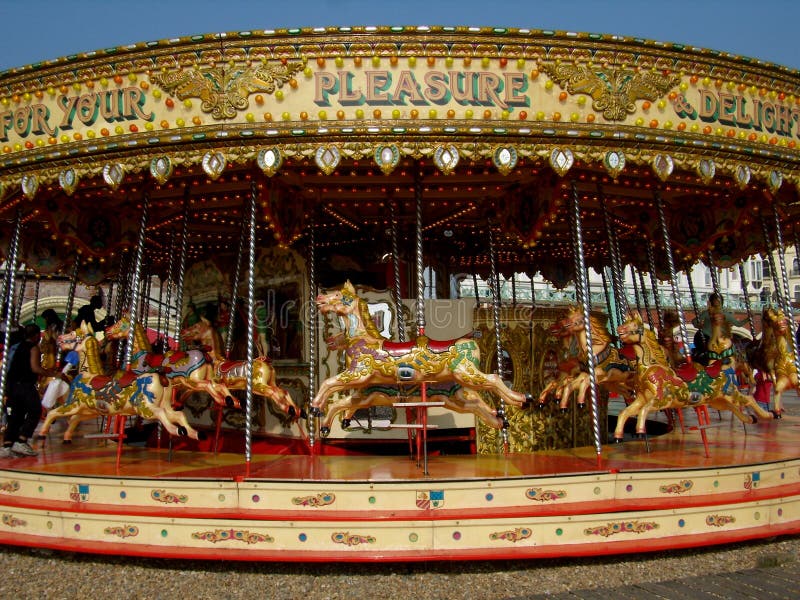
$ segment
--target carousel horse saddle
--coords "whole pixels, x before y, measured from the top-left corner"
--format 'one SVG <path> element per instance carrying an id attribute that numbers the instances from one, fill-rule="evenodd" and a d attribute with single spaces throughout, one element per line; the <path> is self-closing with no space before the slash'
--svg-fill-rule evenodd
<path id="1" fill-rule="evenodd" d="M 459 339 L 443 340 L 432 340 L 425 338 L 417 338 L 417 340 L 404 342 L 383 341 L 382 349 L 393 357 L 401 357 L 410 353 L 416 346 L 426 347 L 431 351 L 435 353 L 446 353 Z"/>
<path id="2" fill-rule="evenodd" d="M 674 368 L 676 373 L 684 382 L 691 383 L 695 379 L 700 371 L 695 365 L 695 363 L 684 362 Z M 722 370 L 722 365 L 721 361 L 714 361 L 704 368 L 705 371 L 711 379 L 716 379 L 720 374 Z"/>
<path id="3" fill-rule="evenodd" d="M 89 384 L 93 390 L 99 390 L 109 385 L 112 381 L 116 380 L 116 383 L 121 387 L 125 387 L 131 384 L 136 379 L 138 375 L 132 371 L 125 371 L 118 375 L 111 376 L 105 375 L 97 375 L 91 378 Z"/>

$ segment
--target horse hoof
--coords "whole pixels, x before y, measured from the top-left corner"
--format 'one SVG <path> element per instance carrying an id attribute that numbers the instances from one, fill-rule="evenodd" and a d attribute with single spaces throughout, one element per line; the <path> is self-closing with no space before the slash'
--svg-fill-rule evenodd
<path id="1" fill-rule="evenodd" d="M 569 408 L 565 407 L 560 407 L 560 411 L 562 414 L 566 414 L 569 412 Z"/>
<path id="2" fill-rule="evenodd" d="M 303 419 L 307 419 L 308 417 L 308 415 L 306 411 L 304 411 L 306 410 L 301 408 L 300 411 L 300 418 Z"/>
<path id="3" fill-rule="evenodd" d="M 295 418 L 296 414 L 296 410 L 294 406 L 290 406 L 287 411 L 287 415 L 291 418 Z"/>
<path id="4" fill-rule="evenodd" d="M 578 406 L 578 409 L 584 409 L 585 407 L 585 403 L 579 402 L 577 406 Z"/>
<path id="5" fill-rule="evenodd" d="M 750 415 L 751 424 L 755 424 L 758 422 L 758 418 L 754 415 Z"/>
<path id="6" fill-rule="evenodd" d="M 614 442 L 616 444 L 622 444 L 623 442 L 623 438 L 619 437 L 620 438 L 615 437 Z"/>
<path id="7" fill-rule="evenodd" d="M 770 411 L 773 416 L 774 419 L 781 419 L 782 417 L 782 415 L 780 411 L 772 410 Z"/>
<path id="8" fill-rule="evenodd" d="M 530 394 L 525 394 L 525 400 L 523 403 L 521 408 L 526 409 L 530 407 L 534 404 L 534 399 L 532 395 Z"/>
<path id="9" fill-rule="evenodd" d="M 183 437 L 188 435 L 188 431 L 185 426 L 181 425 L 177 426 L 177 431 L 178 435 Z"/>
<path id="10" fill-rule="evenodd" d="M 346 429 L 350 427 L 351 423 L 351 419 L 347 418 L 343 418 L 341 424 L 342 429 Z"/>
<path id="11" fill-rule="evenodd" d="M 313 406 L 312 406 L 310 410 L 310 413 L 312 417 L 320 417 L 322 416 L 322 412 L 319 407 Z"/>
<path id="12" fill-rule="evenodd" d="M 72 440 L 70 439 L 63 439 L 61 443 L 65 445 L 72 444 Z"/>
<path id="13" fill-rule="evenodd" d="M 328 427 L 321 427 L 320 429 L 320 433 L 321 437 L 326 438 L 330 433 L 330 428 Z"/>
<path id="14" fill-rule="evenodd" d="M 235 405 L 235 399 L 231 396 L 226 396 L 225 400 L 225 404 L 227 408 L 233 408 Z"/>

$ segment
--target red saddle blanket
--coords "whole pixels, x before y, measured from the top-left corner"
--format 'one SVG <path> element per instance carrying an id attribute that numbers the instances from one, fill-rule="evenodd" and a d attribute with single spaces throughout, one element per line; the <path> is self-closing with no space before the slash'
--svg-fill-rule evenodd
<path id="1" fill-rule="evenodd" d="M 684 381 L 688 383 L 692 382 L 697 376 L 702 369 L 698 369 L 694 363 L 685 362 L 678 365 L 675 369 L 676 374 Z M 705 371 L 711 379 L 716 379 L 720 374 L 722 369 L 722 365 L 721 361 L 713 361 L 704 369 Z"/>
<path id="2" fill-rule="evenodd" d="M 409 353 L 413 348 L 417 346 L 417 341 L 400 342 L 384 341 L 381 348 L 391 356 L 396 357 L 400 357 Z M 451 340 L 427 340 L 426 347 L 435 353 L 443 353 L 448 351 L 459 339 L 453 339 Z"/>
<path id="3" fill-rule="evenodd" d="M 89 383 L 93 390 L 98 390 L 104 388 L 116 378 L 113 376 L 101 375 L 97 375 L 92 377 Z M 120 387 L 125 387 L 133 382 L 137 378 L 137 374 L 131 371 L 125 371 L 117 378 L 117 382 Z"/>

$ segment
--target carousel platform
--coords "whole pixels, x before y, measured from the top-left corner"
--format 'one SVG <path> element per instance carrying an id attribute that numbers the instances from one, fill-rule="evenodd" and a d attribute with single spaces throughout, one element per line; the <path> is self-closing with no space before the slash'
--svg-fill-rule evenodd
<path id="1" fill-rule="evenodd" d="M 604 446 L 599 458 L 594 447 L 510 455 L 451 455 L 434 450 L 427 458 L 428 475 L 415 457 L 391 455 L 326 455 L 324 442 L 318 455 L 254 452 L 248 465 L 241 453 L 193 451 L 125 445 L 117 468 L 116 442 L 81 437 L 66 447 L 56 435 L 37 443 L 39 457 L 6 459 L 0 465 L 0 543 L 95 553 L 205 559 L 284 561 L 397 561 L 501 559 L 619 554 L 703 546 L 800 533 L 800 420 L 791 409 L 800 405 L 792 394 L 785 418 L 745 426 L 713 411 L 705 445 L 693 416 L 686 411 L 685 430 Z"/>

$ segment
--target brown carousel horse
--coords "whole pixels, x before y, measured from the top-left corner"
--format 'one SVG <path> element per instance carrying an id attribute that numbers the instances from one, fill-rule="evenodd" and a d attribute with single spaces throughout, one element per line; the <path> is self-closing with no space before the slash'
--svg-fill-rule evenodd
<path id="1" fill-rule="evenodd" d="M 595 373 L 597 384 L 604 387 L 609 391 L 629 398 L 632 392 L 631 386 L 634 370 L 634 365 L 631 360 L 618 350 L 613 344 L 613 337 L 598 316 L 590 314 L 589 320 L 592 340 L 592 351 L 595 361 Z M 567 381 L 563 385 L 560 406 L 562 410 L 567 410 L 571 393 L 576 390 L 578 407 L 583 407 L 590 382 L 587 366 L 588 351 L 586 329 L 584 323 L 584 310 L 580 304 L 569 308 L 564 318 L 559 322 L 562 335 L 571 337 L 571 345 L 573 356 L 581 367 L 577 373 L 567 376 Z"/>
<path id="2" fill-rule="evenodd" d="M 312 414 L 320 416 L 332 394 L 362 390 L 375 386 L 396 386 L 400 383 L 411 385 L 424 383 L 429 384 L 456 383 L 465 391 L 461 394 L 447 395 L 445 401 L 447 406 L 458 412 L 471 412 L 498 430 L 508 425 L 505 415 L 488 407 L 477 392 L 494 392 L 509 404 L 521 408 L 527 406 L 532 398 L 509 389 L 498 375 L 482 373 L 478 368 L 480 356 L 478 345 L 474 340 L 466 338 L 446 341 L 434 341 L 422 336 L 411 342 L 392 342 L 382 337 L 370 316 L 367 303 L 358 297 L 352 284 L 348 280 L 340 290 L 318 295 L 316 301 L 321 314 L 335 313 L 344 319 L 345 326 L 341 339 L 344 347 L 346 366 L 342 372 L 323 381 L 312 403 Z M 355 398 L 369 398 L 371 394 L 342 394 L 329 411 L 350 410 Z"/>
<path id="3" fill-rule="evenodd" d="M 134 326 L 130 370 L 138 374 L 152 372 L 163 372 L 175 387 L 182 391 L 182 397 L 195 392 L 206 392 L 219 406 L 240 407 L 238 403 L 224 383 L 218 380 L 210 357 L 200 350 L 170 351 L 163 354 L 152 353 L 152 347 L 143 326 L 137 322 Z M 106 328 L 105 332 L 108 339 L 127 339 L 130 326 L 130 319 L 128 313 L 123 313 L 122 317 L 112 325 Z"/>
<path id="4" fill-rule="evenodd" d="M 794 350 L 791 335 L 790 321 L 780 308 L 765 307 L 762 312 L 762 336 L 752 355 L 752 366 L 766 375 L 774 384 L 774 407 L 777 416 L 783 413 L 781 397 L 782 393 L 787 390 L 800 390 L 798 383 L 798 374 L 794 359 Z"/>
<path id="5" fill-rule="evenodd" d="M 581 376 L 580 362 L 578 358 L 577 346 L 572 332 L 566 328 L 566 317 L 553 324 L 549 329 L 549 334 L 557 339 L 557 350 L 552 350 L 556 354 L 553 358 L 556 364 L 550 377 L 546 380 L 545 385 L 538 398 L 539 407 L 544 405 L 549 397 L 559 398 L 561 410 L 567 410 L 570 396 L 580 385 L 584 385 L 584 380 Z M 586 378 L 586 385 L 588 385 L 588 378 Z"/>
<path id="6" fill-rule="evenodd" d="M 64 405 L 51 409 L 46 417 L 39 436 L 46 437 L 54 420 L 60 418 L 68 418 L 69 422 L 63 438 L 64 443 L 70 443 L 74 432 L 80 422 L 102 416 L 137 416 L 147 419 L 158 419 L 171 435 L 185 435 L 198 440 L 198 433 L 189 424 L 182 412 L 172 410 L 172 388 L 167 378 L 158 373 L 136 374 L 130 371 L 120 371 L 106 376 L 102 372 L 99 343 L 90 329 L 83 325 L 77 330 L 58 337 L 59 346 L 63 351 L 76 350 L 80 356 L 79 371 L 71 383 L 68 397 Z"/>
<path id="7" fill-rule="evenodd" d="M 187 342 L 195 342 L 204 346 L 213 358 L 215 377 L 222 382 L 231 390 L 246 390 L 246 372 L 247 362 L 242 360 L 226 360 L 221 335 L 208 319 L 201 317 L 199 321 L 181 331 L 181 338 Z M 281 413 L 287 416 L 290 421 L 300 419 L 301 413 L 288 392 L 277 385 L 276 374 L 268 358 L 260 356 L 253 359 L 253 380 L 252 389 L 254 394 L 262 396 L 272 401 Z"/>
<path id="8" fill-rule="evenodd" d="M 659 344 L 655 334 L 645 327 L 639 314 L 633 310 L 618 328 L 618 334 L 624 344 L 629 345 L 635 356 L 637 365 L 634 380 L 635 398 L 619 415 L 614 435 L 617 441 L 622 440 L 625 423 L 632 416 L 637 415 L 637 433 L 644 435 L 646 419 L 650 412 L 669 409 L 696 408 L 706 406 L 719 410 L 730 410 L 743 424 L 756 422 L 756 417 L 746 414 L 743 409 L 749 408 L 759 417 L 770 420 L 775 416 L 761 408 L 752 396 L 743 395 L 735 386 L 729 386 L 727 378 L 719 361 L 714 361 L 707 367 L 692 362 L 684 363 L 675 369 L 671 366 L 663 347 Z"/>

